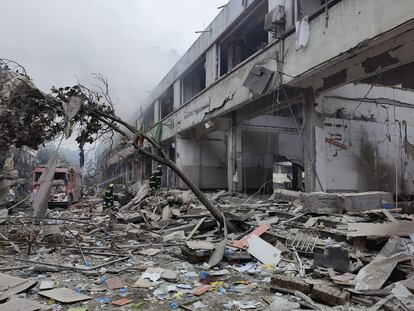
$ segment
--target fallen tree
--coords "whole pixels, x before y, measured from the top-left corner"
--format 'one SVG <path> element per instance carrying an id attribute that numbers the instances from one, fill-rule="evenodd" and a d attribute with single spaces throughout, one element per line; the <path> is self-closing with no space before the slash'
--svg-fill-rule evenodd
<path id="1" fill-rule="evenodd" d="M 171 160 L 161 146 L 152 136 L 137 129 L 121 119 L 115 113 L 109 90 L 108 82 L 101 75 L 95 75 L 100 83 L 96 91 L 81 85 L 76 85 L 72 87 L 52 88 L 51 94 L 45 94 L 37 89 L 25 73 L 10 72 L 10 68 L 3 66 L 1 71 L 5 75 L 10 75 L 16 78 L 15 87 L 0 99 L 0 133 L 11 136 L 1 138 L 5 146 L 21 146 L 25 145 L 34 148 L 43 143 L 52 140 L 64 132 L 68 137 L 72 132 L 72 128 L 77 127 L 77 141 L 81 151 L 81 160 L 83 156 L 83 147 L 88 143 L 92 143 L 106 134 L 116 132 L 122 136 L 142 155 L 150 158 L 171 168 L 183 181 L 212 215 L 222 226 L 227 226 L 228 231 L 235 231 L 234 226 L 224 218 L 222 214 L 181 169 Z M 17 126 L 12 122 L 1 122 L 3 118 L 11 114 L 20 115 Z M 45 208 L 34 212 L 39 216 L 44 216 Z"/>
<path id="2" fill-rule="evenodd" d="M 44 93 L 35 86 L 26 72 L 24 68 L 14 62 L 0 58 L 0 152 L 7 152 L 11 146 L 18 148 L 25 146 L 35 149 L 40 145 L 56 138 L 64 129 L 65 124 L 64 119 L 64 114 L 60 104 L 55 101 L 53 97 Z"/>
<path id="3" fill-rule="evenodd" d="M 25 146 L 35 149 L 43 143 L 55 139 L 63 130 L 65 125 L 63 112 L 55 101 L 51 96 L 45 94 L 34 85 L 23 67 L 12 61 L 4 59 L 0 59 L 0 206 L 5 205 L 6 201 L 5 199 L 10 187 L 15 184 L 17 175 L 13 172 L 16 158 L 13 154 L 19 148 Z"/>

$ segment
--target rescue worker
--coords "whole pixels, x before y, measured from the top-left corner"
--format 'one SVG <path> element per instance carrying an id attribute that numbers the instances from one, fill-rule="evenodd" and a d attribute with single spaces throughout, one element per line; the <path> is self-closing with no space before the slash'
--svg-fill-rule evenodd
<path id="1" fill-rule="evenodd" d="M 162 166 L 160 165 L 158 165 L 155 171 L 154 170 L 151 176 L 150 175 L 149 184 L 150 188 L 156 190 L 154 189 L 159 189 L 161 186 L 162 170 Z"/>
<path id="2" fill-rule="evenodd" d="M 104 199 L 106 208 L 107 207 L 114 206 L 114 195 L 113 197 L 114 191 L 114 184 L 111 183 L 108 187 L 108 188 L 105 192 L 105 194 Z"/>

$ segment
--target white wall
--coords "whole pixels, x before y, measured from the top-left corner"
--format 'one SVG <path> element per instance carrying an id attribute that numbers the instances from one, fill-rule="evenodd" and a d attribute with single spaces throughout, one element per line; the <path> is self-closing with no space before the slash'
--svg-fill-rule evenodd
<path id="1" fill-rule="evenodd" d="M 316 168 L 325 191 L 357 191 L 380 190 L 396 192 L 396 179 L 399 193 L 414 194 L 414 154 L 406 153 L 405 147 L 410 145 L 405 142 L 414 143 L 414 91 L 380 87 L 374 87 L 365 100 L 364 97 L 370 87 L 369 85 L 348 85 L 316 98 L 317 111 L 324 122 L 323 128 L 316 128 Z M 345 148 L 338 147 L 326 142 L 326 138 L 333 138 Z M 340 110 L 341 115 L 337 115 Z"/>
<path id="2" fill-rule="evenodd" d="M 285 50 L 289 51 L 286 56 L 284 70 L 289 75 L 283 76 L 285 82 L 289 81 L 321 64 L 338 56 L 347 58 L 347 55 L 340 55 L 354 48 L 356 48 L 363 42 L 369 39 L 374 38 L 382 33 L 389 31 L 401 24 L 407 21 L 412 21 L 414 11 L 413 2 L 410 0 L 395 0 L 391 3 L 387 0 L 344 0 L 329 9 L 329 14 L 328 27 L 326 27 L 325 13 L 310 22 L 310 35 L 308 43 L 306 47 L 299 50 L 295 50 L 295 35 L 291 36 L 285 40 Z M 376 40 L 375 44 L 379 44 L 381 40 Z M 355 49 L 355 53 L 359 50 Z"/>

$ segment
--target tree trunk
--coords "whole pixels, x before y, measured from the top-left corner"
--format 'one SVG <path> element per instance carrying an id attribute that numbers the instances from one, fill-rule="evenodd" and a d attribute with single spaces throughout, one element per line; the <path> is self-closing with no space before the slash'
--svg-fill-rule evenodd
<path id="1" fill-rule="evenodd" d="M 134 148 L 141 154 L 150 158 L 171 168 L 183 181 L 212 215 L 224 228 L 224 218 L 222 214 L 207 198 L 204 194 L 191 180 L 174 162 L 170 160 L 168 156 L 154 138 L 146 134 L 141 132 L 118 117 L 113 115 L 109 115 L 99 111 L 95 111 L 101 121 L 111 127 L 115 131 L 119 133 L 124 137 L 129 139 L 128 135 L 115 124 L 114 122 L 121 124 L 131 132 L 149 142 L 159 154 L 159 155 L 144 149 L 139 145 L 137 144 L 136 139 L 133 143 Z M 226 227 L 231 232 L 235 232 L 236 228 L 233 224 L 226 220 Z M 110 122 L 106 119 L 112 120 Z"/>

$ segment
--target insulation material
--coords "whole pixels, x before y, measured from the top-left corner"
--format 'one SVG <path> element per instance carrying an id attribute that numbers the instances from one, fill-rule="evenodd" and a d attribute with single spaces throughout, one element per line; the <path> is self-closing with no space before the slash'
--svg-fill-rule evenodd
<path id="1" fill-rule="evenodd" d="M 252 235 L 248 240 L 248 252 L 264 264 L 276 265 L 280 262 L 281 258 L 281 252 L 276 248 L 256 235 Z"/>
<path id="2" fill-rule="evenodd" d="M 308 19 L 308 16 L 305 16 L 301 21 L 297 21 L 295 25 L 296 31 L 296 38 L 295 45 L 297 50 L 303 47 L 306 47 L 309 40 L 310 32 L 310 27 Z"/>

